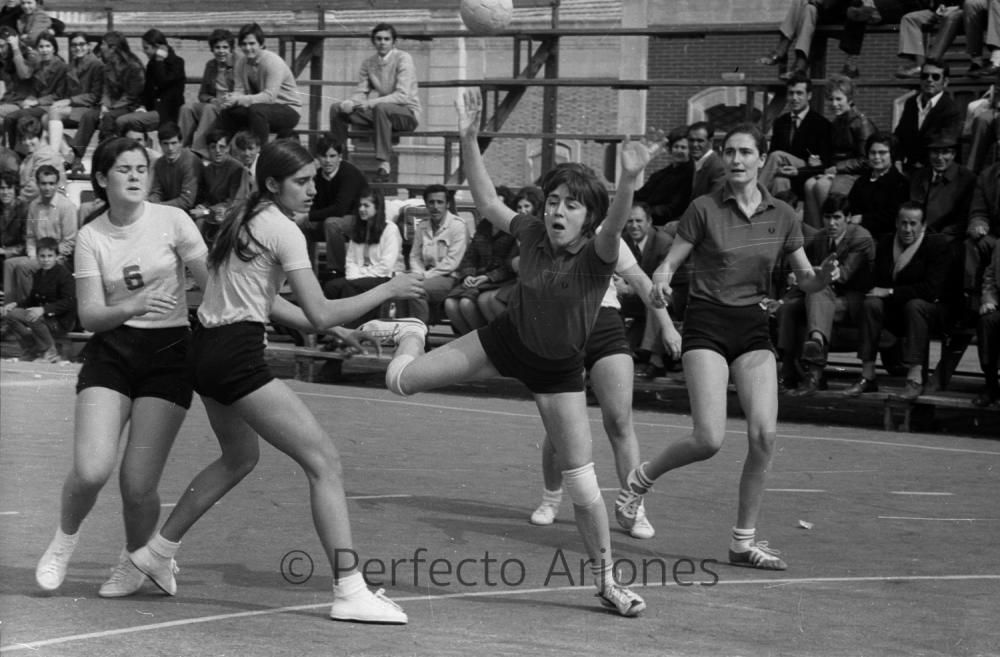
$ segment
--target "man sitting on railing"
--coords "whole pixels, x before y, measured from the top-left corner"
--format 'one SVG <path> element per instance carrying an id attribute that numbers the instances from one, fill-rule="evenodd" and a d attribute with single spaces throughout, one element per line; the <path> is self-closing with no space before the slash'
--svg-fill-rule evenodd
<path id="1" fill-rule="evenodd" d="M 330 130 L 342 144 L 347 144 L 347 130 L 352 125 L 374 129 L 375 156 L 379 163 L 376 181 L 388 181 L 391 170 L 392 132 L 413 132 L 419 123 L 421 106 L 417 93 L 417 77 L 412 57 L 406 52 L 395 47 L 397 36 L 395 28 L 387 23 L 378 23 L 371 32 L 371 39 L 377 53 L 363 62 L 359 73 L 360 80 L 351 98 L 332 105 L 330 111 Z"/>
<path id="2" fill-rule="evenodd" d="M 213 156 L 206 141 L 206 136 L 215 124 L 225 96 L 235 90 L 235 64 L 244 57 L 235 48 L 235 38 L 229 30 L 217 29 L 209 35 L 208 42 L 213 57 L 206 63 L 196 101 L 185 103 L 180 109 L 179 122 L 183 139 L 183 145 L 190 148 L 204 159 L 211 160 Z"/>

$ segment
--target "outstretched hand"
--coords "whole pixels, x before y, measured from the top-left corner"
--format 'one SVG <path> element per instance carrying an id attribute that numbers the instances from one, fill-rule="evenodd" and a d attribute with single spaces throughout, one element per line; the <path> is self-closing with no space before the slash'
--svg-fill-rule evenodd
<path id="1" fill-rule="evenodd" d="M 423 297 L 426 293 L 422 282 L 422 275 L 407 273 L 399 273 L 383 284 L 390 290 L 393 298 L 406 299 L 417 299 Z"/>
<path id="2" fill-rule="evenodd" d="M 474 138 L 478 135 L 478 131 L 482 109 L 482 97 L 479 88 L 459 88 L 455 102 L 458 115 L 458 128 L 460 137 L 467 138 Z"/>
<path id="3" fill-rule="evenodd" d="M 622 144 L 621 157 L 621 164 L 624 172 L 634 175 L 639 174 L 651 160 L 657 156 L 665 147 L 666 138 L 663 131 L 650 126 L 643 137 L 636 141 L 628 139 Z"/>

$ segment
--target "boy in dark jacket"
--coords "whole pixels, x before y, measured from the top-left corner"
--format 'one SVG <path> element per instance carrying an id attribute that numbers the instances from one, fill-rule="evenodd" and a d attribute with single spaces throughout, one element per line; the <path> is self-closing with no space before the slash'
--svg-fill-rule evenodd
<path id="1" fill-rule="evenodd" d="M 76 316 L 75 284 L 72 275 L 66 267 L 58 262 L 58 243 L 54 238 L 46 237 L 37 242 L 37 257 L 40 269 L 34 274 L 30 295 L 20 302 L 6 304 L 2 309 L 3 321 L 18 338 L 22 349 L 21 360 L 33 360 L 40 358 L 55 363 L 61 359 L 52 337 L 62 335 L 72 329 Z"/>

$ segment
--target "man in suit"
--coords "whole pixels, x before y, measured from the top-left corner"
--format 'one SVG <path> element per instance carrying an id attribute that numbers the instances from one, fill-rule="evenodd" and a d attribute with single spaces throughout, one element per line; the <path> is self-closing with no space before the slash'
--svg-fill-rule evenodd
<path id="1" fill-rule="evenodd" d="M 831 123 L 820 113 L 809 110 L 812 97 L 812 81 L 807 77 L 798 75 L 790 78 L 786 84 L 788 111 L 773 122 L 770 152 L 759 176 L 759 183 L 779 197 L 787 195 L 790 190 L 800 193 L 806 179 L 823 172 L 830 161 L 832 148 Z"/>
<path id="2" fill-rule="evenodd" d="M 863 304 L 861 323 L 861 343 L 858 353 L 862 369 L 861 378 L 844 392 L 851 397 L 879 390 L 874 369 L 880 334 L 883 328 L 902 339 L 902 360 L 908 371 L 902 397 L 914 400 L 923 393 L 923 372 L 931 330 L 943 326 L 945 319 L 944 295 L 952 251 L 946 236 L 926 230 L 923 207 L 909 200 L 902 205 L 897 216 L 896 232 L 877 244 L 873 275 L 873 287 L 868 291 Z"/>
<path id="3" fill-rule="evenodd" d="M 956 162 L 957 139 L 954 134 L 933 135 L 928 145 L 928 165 L 912 174 L 910 184 L 910 200 L 922 205 L 924 209 L 924 223 L 930 231 L 947 235 L 952 243 L 964 236 L 968 222 L 970 204 L 976 181 L 975 174 Z"/>
<path id="4" fill-rule="evenodd" d="M 962 129 L 962 110 L 947 91 L 950 69 L 948 65 L 937 60 L 928 59 L 921 67 L 921 87 L 919 93 L 905 101 L 899 122 L 894 132 L 898 142 L 898 159 L 903 165 L 906 172 L 927 165 L 928 147 L 933 137 L 947 135 L 952 137 L 957 141 Z"/>
<path id="5" fill-rule="evenodd" d="M 817 266 L 832 254 L 839 264 L 838 272 L 831 284 L 816 292 L 804 293 L 796 287 L 786 297 L 778 312 L 778 347 L 782 354 L 782 383 L 790 389 L 797 372 L 795 364 L 799 357 L 806 370 L 805 377 L 800 386 L 792 394 L 803 396 L 813 396 L 823 383 L 822 374 L 826 365 L 833 324 L 837 320 L 855 323 L 859 317 L 865 294 L 871 287 L 871 275 L 875 252 L 875 246 L 870 233 L 860 225 L 849 222 L 851 214 L 846 196 L 835 194 L 827 198 L 822 207 L 824 230 L 809 229 L 812 233 L 805 247 L 810 262 Z"/>
<path id="6" fill-rule="evenodd" d="M 637 358 L 643 366 L 637 367 L 637 375 L 652 377 L 664 374 L 663 347 L 658 337 L 659 325 L 641 298 L 630 287 L 625 280 L 615 275 L 614 281 L 619 294 L 622 316 L 634 318 L 629 330 L 629 340 L 636 352 Z M 652 225 L 650 205 L 641 201 L 635 201 L 632 206 L 623 235 L 623 240 L 632 253 L 643 272 L 650 276 L 662 262 L 669 251 L 673 241 L 672 237 Z"/>
<path id="7" fill-rule="evenodd" d="M 707 122 L 696 122 L 689 127 L 687 134 L 691 160 L 694 165 L 694 170 L 691 199 L 710 193 L 723 183 L 726 175 L 726 170 L 721 158 L 712 146 L 712 138 L 714 134 L 714 128 Z"/>

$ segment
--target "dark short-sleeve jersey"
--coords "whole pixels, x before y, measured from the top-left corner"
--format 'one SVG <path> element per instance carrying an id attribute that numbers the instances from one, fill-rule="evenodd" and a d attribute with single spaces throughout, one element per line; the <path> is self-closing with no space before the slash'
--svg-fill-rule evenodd
<path id="1" fill-rule="evenodd" d="M 677 234 L 694 246 L 689 258 L 691 269 L 690 297 L 733 306 L 745 306 L 758 303 L 770 293 L 771 273 L 782 255 L 789 254 L 804 245 L 801 224 L 791 207 L 759 187 L 763 199 L 749 218 L 741 211 L 727 184 L 711 193 L 700 197 L 692 202 L 680 221 Z"/>
<path id="2" fill-rule="evenodd" d="M 563 359 L 583 354 L 616 262 L 603 262 L 597 253 L 592 239 L 571 250 L 555 251 L 548 239 L 543 221 L 532 216 L 519 214 L 511 221 L 510 232 L 520 243 L 519 283 L 515 288 L 507 311 L 525 347 L 542 358 Z"/>

